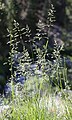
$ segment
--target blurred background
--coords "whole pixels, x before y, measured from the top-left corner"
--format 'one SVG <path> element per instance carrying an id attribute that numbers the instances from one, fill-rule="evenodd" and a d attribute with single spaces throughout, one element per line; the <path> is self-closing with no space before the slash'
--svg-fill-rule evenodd
<path id="1" fill-rule="evenodd" d="M 49 43 L 53 48 L 54 41 L 53 43 L 53 38 L 55 34 L 59 42 L 58 45 L 61 42 L 65 43 L 64 44 L 64 49 L 61 54 L 67 58 L 67 67 L 70 68 L 70 72 L 69 76 L 71 81 L 72 81 L 72 70 L 71 72 L 72 66 L 72 0 L 0 0 L 0 82 L 1 82 L 3 78 L 3 80 L 7 79 L 7 78 L 9 74 L 9 70 L 8 72 L 9 66 L 5 65 L 4 67 L 3 64 L 6 60 L 7 61 L 8 54 L 10 49 L 7 43 L 9 40 L 7 28 L 11 29 L 12 27 L 13 21 L 16 20 L 19 24 L 20 28 L 26 27 L 27 24 L 31 30 L 31 40 L 34 37 L 37 31 L 35 30 L 39 27 L 37 25 L 40 19 L 45 25 L 47 23 L 48 11 L 49 10 L 51 6 L 49 5 L 53 4 L 54 8 L 54 13 L 55 19 L 54 23 L 53 21 L 54 27 L 51 28 L 51 35 L 50 33 L 51 42 Z M 30 52 L 30 44 L 27 38 L 23 35 L 22 37 L 22 41 L 25 42 L 26 39 L 27 41 L 26 47 Z M 21 51 L 22 51 L 22 47 L 20 44 L 19 49 Z M 43 30 L 46 32 L 47 32 L 48 29 Z M 40 43 L 38 44 L 44 44 L 42 43 L 44 42 Z M 30 53 L 29 53 L 30 55 L 32 54 Z"/>

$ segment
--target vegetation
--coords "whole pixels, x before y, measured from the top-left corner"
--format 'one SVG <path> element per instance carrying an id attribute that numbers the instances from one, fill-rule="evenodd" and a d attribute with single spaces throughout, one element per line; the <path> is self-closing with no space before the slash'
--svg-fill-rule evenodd
<path id="1" fill-rule="evenodd" d="M 2 104 L 3 106 L 7 106 L 7 108 L 2 109 L 0 115 L 1 113 L 0 119 L 3 120 L 54 120 L 71 120 L 72 116 L 72 100 L 71 102 L 72 97 L 71 95 L 72 93 L 71 88 L 71 84 L 69 83 L 67 69 L 65 61 L 65 57 L 61 56 L 61 52 L 63 52 L 64 43 L 59 39 L 59 42 L 57 39 L 55 34 L 54 36 L 53 45 L 51 44 L 50 43 L 50 39 L 49 39 L 52 27 L 53 27 L 53 22 L 55 23 L 54 11 L 54 7 L 52 3 L 50 1 L 48 11 L 44 11 L 49 13 L 47 15 L 47 20 L 45 23 L 42 18 L 39 21 L 37 25 L 36 33 L 32 35 L 32 33 L 29 27 L 29 25 L 24 26 L 26 27 L 21 27 L 19 23 L 15 20 L 13 14 L 15 15 L 14 6 L 11 5 L 13 5 L 13 1 L 12 0 L 9 2 L 5 4 L 8 6 L 5 11 L 8 11 L 7 19 L 9 21 L 7 29 L 8 34 L 7 37 L 9 39 L 7 43 L 10 49 L 8 56 L 8 62 L 3 64 L 9 64 L 10 70 L 9 68 L 10 73 L 10 77 L 4 87 L 4 96 L 2 96 Z M 1 5 L 2 10 L 6 9 L 5 8 L 4 4 L 1 4 Z M 32 3 L 35 6 L 34 1 L 31 1 Z M 19 48 L 20 46 L 21 50 Z"/>
<path id="2" fill-rule="evenodd" d="M 13 101 L 11 98 L 11 102 L 8 104 L 9 106 L 7 109 L 3 110 L 1 116 L 0 116 L 1 118 L 0 119 L 3 120 L 5 119 L 10 120 L 22 120 L 26 119 L 24 120 L 30 120 L 28 119 L 33 120 L 31 119 L 38 120 L 36 119 L 41 120 L 63 120 L 63 119 L 67 120 L 71 120 L 72 116 L 72 111 L 71 104 L 72 106 L 71 98 L 68 97 L 71 96 L 66 93 L 62 91 L 62 95 L 61 99 L 59 95 L 58 102 L 55 95 L 55 93 L 50 89 L 49 85 L 48 88 L 46 85 L 48 85 L 47 82 L 46 82 L 45 86 L 43 85 L 45 82 L 44 77 L 42 81 L 42 77 L 40 80 L 41 81 L 40 84 L 40 88 L 39 85 L 39 78 L 38 80 L 35 76 L 35 78 L 31 78 L 31 80 L 29 79 L 30 80 L 26 82 L 22 91 L 21 90 L 19 94 L 18 92 L 18 95 L 13 97 Z M 7 103 L 7 100 L 6 101 Z"/>

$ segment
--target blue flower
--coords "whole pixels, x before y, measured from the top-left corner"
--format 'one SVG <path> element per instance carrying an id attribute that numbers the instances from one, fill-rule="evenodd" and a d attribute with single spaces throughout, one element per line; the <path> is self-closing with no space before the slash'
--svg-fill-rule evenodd
<path id="1" fill-rule="evenodd" d="M 25 80 L 25 77 L 23 76 L 19 76 L 17 79 L 17 83 L 19 83 L 24 84 Z"/>
<path id="2" fill-rule="evenodd" d="M 4 87 L 4 93 L 5 97 L 12 95 L 11 94 L 11 86 L 7 83 Z"/>

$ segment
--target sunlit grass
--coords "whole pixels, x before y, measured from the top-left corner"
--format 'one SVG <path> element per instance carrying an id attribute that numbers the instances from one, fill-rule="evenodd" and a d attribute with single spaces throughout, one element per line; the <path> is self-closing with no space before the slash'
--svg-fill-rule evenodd
<path id="1" fill-rule="evenodd" d="M 71 98 L 72 100 L 71 92 L 69 93 L 68 91 L 68 93 L 64 90 L 58 91 L 58 89 L 55 89 L 55 90 L 53 89 L 48 85 L 47 86 L 47 81 L 46 81 L 42 78 L 38 79 L 37 77 L 33 77 L 33 80 L 32 78 L 27 81 L 26 82 L 23 87 L 21 91 L 19 91 L 19 92 L 11 102 L 7 105 L 10 107 L 4 110 L 3 111 L 1 115 L 1 120 L 71 120 L 72 118 L 72 103 Z M 55 91 L 56 90 L 57 93 L 56 94 Z"/>

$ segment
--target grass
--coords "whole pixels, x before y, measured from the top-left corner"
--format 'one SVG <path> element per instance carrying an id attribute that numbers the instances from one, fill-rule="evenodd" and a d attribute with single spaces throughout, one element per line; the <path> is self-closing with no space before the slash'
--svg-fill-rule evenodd
<path id="1" fill-rule="evenodd" d="M 42 35 L 43 37 L 43 39 L 47 39 L 46 41 L 47 41 L 45 45 L 41 47 L 44 49 L 37 48 L 39 47 L 35 45 L 35 40 L 33 44 L 34 45 L 37 53 L 37 58 L 38 60 L 36 62 L 37 66 L 34 71 L 33 69 L 34 75 L 33 77 L 30 67 L 32 63 L 30 58 L 29 57 L 28 52 L 25 48 L 25 46 L 23 46 L 23 50 L 22 55 L 24 55 L 19 58 L 17 58 L 18 65 L 19 66 L 15 67 L 15 71 L 13 73 L 13 69 L 15 62 L 14 60 L 15 56 L 15 55 L 19 54 L 18 47 L 19 41 L 17 41 L 18 38 L 22 39 L 21 35 L 26 35 L 26 37 L 30 37 L 30 31 L 27 25 L 26 32 L 25 29 L 19 29 L 19 24 L 14 21 L 14 27 L 12 31 L 10 28 L 10 31 L 8 30 L 10 38 L 10 40 L 8 43 L 10 46 L 10 50 L 11 48 L 9 59 L 8 59 L 10 67 L 11 77 L 10 79 L 11 81 L 12 94 L 8 99 L 4 98 L 4 105 L 8 107 L 6 109 L 6 107 L 1 110 L 0 115 L 0 120 L 72 120 L 72 100 L 71 102 L 72 97 L 72 95 L 71 97 L 72 92 L 68 90 L 69 88 L 69 86 L 67 84 L 68 80 L 67 79 L 67 70 L 66 66 L 62 64 L 62 61 L 60 57 L 60 46 L 56 48 L 54 48 L 54 50 L 52 54 L 55 59 L 56 60 L 52 62 L 50 61 L 45 59 L 45 55 L 47 54 L 48 44 L 48 38 L 44 36 L 46 35 L 45 34 L 39 33 L 33 38 L 36 39 L 42 39 Z M 28 77 L 27 78 L 27 79 L 24 84 L 24 85 L 14 83 L 13 80 L 16 76 L 17 71 L 18 73 L 19 71 L 20 75 Z M 38 65 L 42 66 L 41 67 L 41 73 L 39 77 L 39 67 Z M 62 81 L 63 81 L 65 85 L 66 91 L 64 90 L 63 89 Z M 39 26 L 38 32 L 44 28 L 39 28 L 45 26 Z M 52 13 L 50 13 L 50 18 L 53 16 L 53 11 L 50 10 Z M 51 19 L 49 19 L 48 23 L 50 24 L 49 27 L 51 27 Z"/>
<path id="2" fill-rule="evenodd" d="M 15 53 L 17 53 L 18 55 L 17 49 L 14 47 L 15 43 L 12 43 L 12 37 L 13 36 L 11 33 L 10 42 L 11 50 L 9 60 L 11 67 L 10 72 L 11 70 L 11 79 L 12 97 L 11 95 L 8 99 L 4 98 L 4 105 L 8 107 L 7 108 L 5 107 L 1 112 L 0 120 L 71 120 L 72 118 L 72 100 L 71 102 L 72 97 L 72 95 L 71 97 L 72 91 L 71 93 L 67 90 L 63 90 L 62 85 L 62 81 L 64 81 L 66 89 L 67 87 L 67 69 L 65 65 L 63 66 L 62 67 L 62 62 L 60 57 L 59 50 L 56 51 L 55 49 L 54 54 L 56 58 L 54 64 L 50 61 L 45 60 L 45 54 L 43 57 L 43 52 L 39 49 L 37 49 L 38 56 L 38 60 L 36 62 L 37 66 L 33 72 L 36 74 L 33 77 L 31 70 L 29 70 L 31 65 L 32 64 L 28 61 L 29 59 L 27 49 L 26 51 L 24 46 L 23 57 L 22 55 L 20 59 L 18 59 L 19 65 L 17 69 L 16 69 L 13 74 L 12 68 L 13 69 L 14 60 L 13 58 Z M 25 85 L 17 84 L 13 83 L 13 78 L 16 77 L 16 72 L 20 72 L 20 74 L 24 76 L 27 75 L 27 79 L 24 84 Z M 41 73 L 38 72 L 40 72 L 38 66 L 39 63 L 41 66 Z M 14 39 L 13 42 L 15 42 Z M 47 50 L 46 47 L 45 50 Z M 52 86 L 54 85 L 55 87 Z M 15 89 L 15 93 L 14 91 Z"/>
<path id="3" fill-rule="evenodd" d="M 64 91 L 62 87 L 62 81 L 64 81 L 66 89 L 67 87 L 67 69 L 65 65 L 63 67 L 58 49 L 57 52 L 55 49 L 54 54 L 56 58 L 55 62 L 53 63 L 50 61 L 46 61 L 45 58 L 45 54 L 43 57 L 43 52 L 39 49 L 37 49 L 38 55 L 37 65 L 40 64 L 41 66 L 41 72 L 39 77 L 39 70 L 38 65 L 33 72 L 36 74 L 33 77 L 31 70 L 29 70 L 32 63 L 25 61 L 29 59 L 28 54 L 28 53 L 25 49 L 25 47 L 24 46 L 23 57 L 22 55 L 20 59 L 18 59 L 19 65 L 17 69 L 16 69 L 13 74 L 12 68 L 13 69 L 14 60 L 13 58 L 15 53 L 19 54 L 18 53 L 15 47 L 14 48 L 15 43 L 12 43 L 12 37 L 10 37 L 10 41 L 11 51 L 9 59 L 9 62 L 11 66 L 10 72 L 11 70 L 11 79 L 12 97 L 11 95 L 8 99 L 4 98 L 4 105 L 8 107 L 6 108 L 4 108 L 1 112 L 0 120 L 71 120 L 72 118 L 72 100 L 71 102 L 72 96 L 71 97 L 72 91 L 70 94 L 67 89 L 67 92 Z M 27 75 L 27 79 L 24 84 L 25 85 L 17 84 L 13 83 L 13 78 L 16 77 L 16 72 L 20 72 L 20 74 L 24 76 Z M 56 87 L 53 87 L 53 83 L 54 85 Z M 13 36 L 12 33 L 11 36 Z M 13 42 L 15 42 L 14 39 Z M 45 50 L 47 50 L 46 47 Z M 14 91 L 15 89 L 15 93 Z"/>
<path id="4" fill-rule="evenodd" d="M 8 104 L 9 108 L 6 109 L 2 112 L 0 120 L 71 120 L 72 118 L 72 103 L 71 99 L 72 99 L 71 93 L 68 92 L 68 93 L 63 90 L 59 91 L 61 90 L 58 91 L 58 87 L 57 90 L 53 88 L 51 88 L 51 86 L 46 83 L 48 82 L 43 79 L 45 78 L 40 78 L 38 79 L 37 77 L 33 77 L 32 79 L 32 77 L 27 81 L 26 81 L 22 89 L 23 90 L 18 91 L 18 94 L 14 96 L 10 103 Z M 21 86 L 18 86 L 18 90 L 20 87 Z"/>

